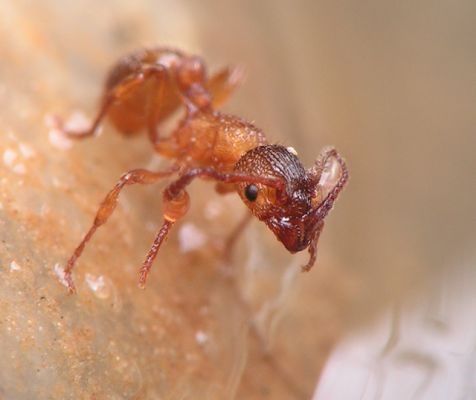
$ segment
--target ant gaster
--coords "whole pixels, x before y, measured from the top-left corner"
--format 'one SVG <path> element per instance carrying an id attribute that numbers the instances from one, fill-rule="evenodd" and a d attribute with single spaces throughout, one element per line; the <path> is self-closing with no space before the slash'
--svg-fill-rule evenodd
<path id="1" fill-rule="evenodd" d="M 294 149 L 268 143 L 263 132 L 252 124 L 237 117 L 216 111 L 242 81 L 242 73 L 239 67 L 224 68 L 210 77 L 201 58 L 168 48 L 154 48 L 135 52 L 120 59 L 110 71 L 106 81 L 98 113 L 89 129 L 79 132 L 64 127 L 60 119 L 56 119 L 57 127 L 76 139 L 94 135 L 104 118 L 108 118 L 119 132 L 127 135 L 146 130 L 155 151 L 173 162 L 170 168 L 158 172 L 142 169 L 132 170 L 124 174 L 102 202 L 91 227 L 73 253 L 64 270 L 64 278 L 71 293 L 75 291 L 72 276 L 74 265 L 97 228 L 104 224 L 115 209 L 119 195 L 124 186 L 134 184 L 151 184 L 173 175 L 178 175 L 163 191 L 163 222 L 140 270 L 139 283 L 142 288 L 159 249 L 175 222 L 184 216 L 189 208 L 189 196 L 185 188 L 197 177 L 215 180 L 218 193 L 236 191 L 254 216 L 265 223 L 290 252 L 294 253 L 308 248 L 310 258 L 302 270 L 309 271 L 315 262 L 319 236 L 323 228 L 325 218 L 348 179 L 347 165 L 334 148 L 323 150 L 313 166 L 307 170 L 301 164 Z M 183 106 L 186 114 L 167 138 L 159 134 L 160 124 Z M 338 174 L 328 172 L 337 165 Z"/>

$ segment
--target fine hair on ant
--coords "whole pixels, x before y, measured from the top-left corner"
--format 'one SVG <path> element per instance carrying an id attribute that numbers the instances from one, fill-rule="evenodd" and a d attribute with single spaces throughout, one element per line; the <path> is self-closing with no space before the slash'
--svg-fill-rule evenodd
<path id="1" fill-rule="evenodd" d="M 119 194 L 125 186 L 136 184 L 153 184 L 165 178 L 176 177 L 163 191 L 163 222 L 139 272 L 139 285 L 143 288 L 155 257 L 173 225 L 187 214 L 190 201 L 187 187 L 196 177 L 215 180 L 218 193 L 236 192 L 254 216 L 265 223 L 287 250 L 293 253 L 308 249 L 310 259 L 301 269 L 308 272 L 316 261 L 317 245 L 326 217 L 347 181 L 349 175 L 345 161 L 333 147 L 324 149 L 309 169 L 304 168 L 293 148 L 269 143 L 261 130 L 243 119 L 217 111 L 241 83 L 243 75 L 239 67 L 226 67 L 209 76 L 202 58 L 172 49 L 159 47 L 139 50 L 123 57 L 112 67 L 106 79 L 98 112 L 90 127 L 83 131 L 68 130 L 59 118 L 56 119 L 57 127 L 73 138 L 85 138 L 94 135 L 106 117 L 119 132 L 128 136 L 145 130 L 154 149 L 162 157 L 172 160 L 170 167 L 160 171 L 134 169 L 124 174 L 106 196 L 100 205 L 92 225 L 72 254 L 64 269 L 64 278 L 71 293 L 75 291 L 72 274 L 76 262 L 96 230 L 107 221 L 116 207 Z M 163 137 L 158 128 L 179 109 L 184 109 L 184 116 L 168 136 Z M 239 232 L 246 224 L 240 224 Z"/>

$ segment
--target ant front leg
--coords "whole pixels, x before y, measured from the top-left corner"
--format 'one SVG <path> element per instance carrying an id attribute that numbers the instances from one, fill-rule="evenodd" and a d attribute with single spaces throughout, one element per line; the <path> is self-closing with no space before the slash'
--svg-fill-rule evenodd
<path id="1" fill-rule="evenodd" d="M 224 252 L 225 256 L 225 260 L 229 261 L 231 259 L 232 251 L 238 239 L 241 235 L 252 219 L 253 215 L 249 210 L 242 218 L 238 224 L 233 230 L 227 239 L 225 243 Z"/>
<path id="2" fill-rule="evenodd" d="M 72 277 L 72 271 L 78 258 L 80 257 L 87 243 L 91 238 L 97 229 L 102 225 L 106 223 L 116 207 L 119 194 L 126 185 L 139 184 L 152 184 L 165 177 L 169 176 L 177 171 L 178 167 L 174 166 L 168 170 L 156 172 L 140 169 L 133 170 L 128 172 L 123 175 L 112 190 L 108 193 L 98 209 L 96 216 L 92 225 L 80 243 L 75 249 L 72 255 L 68 261 L 64 269 L 64 279 L 71 294 L 75 292 L 75 288 Z"/>
<path id="3" fill-rule="evenodd" d="M 76 139 L 81 139 L 95 135 L 100 125 L 108 114 L 112 106 L 116 103 L 128 98 L 131 94 L 148 81 L 154 78 L 158 82 L 165 82 L 167 73 L 164 67 L 157 65 L 144 67 L 128 76 L 111 88 L 106 90 L 102 99 L 99 110 L 92 123 L 87 129 L 79 130 L 68 128 L 60 117 L 55 117 L 55 123 L 60 130 L 65 134 Z"/>
<path id="4" fill-rule="evenodd" d="M 186 188 L 196 177 L 207 177 L 223 183 L 258 183 L 280 189 L 284 187 L 282 180 L 273 177 L 257 176 L 240 173 L 222 173 L 212 168 L 193 168 L 186 171 L 175 181 L 169 184 L 165 189 L 163 194 L 164 221 L 152 245 L 140 270 L 139 277 L 139 287 L 144 287 L 153 262 L 156 257 L 161 245 L 167 236 L 170 229 L 176 221 L 184 216 L 188 212 L 190 201 Z"/>

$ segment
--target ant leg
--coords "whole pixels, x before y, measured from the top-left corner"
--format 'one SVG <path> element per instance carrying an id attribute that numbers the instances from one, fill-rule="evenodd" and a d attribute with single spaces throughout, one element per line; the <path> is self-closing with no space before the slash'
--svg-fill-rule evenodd
<path id="1" fill-rule="evenodd" d="M 173 225 L 175 221 L 170 221 L 165 218 L 162 226 L 157 234 L 153 243 L 139 272 L 139 287 L 143 289 L 145 286 L 146 281 L 153 262 L 163 242 L 166 238 L 170 229 Z"/>
<path id="2" fill-rule="evenodd" d="M 244 80 L 244 68 L 240 66 L 229 66 L 231 67 L 226 67 L 216 73 L 210 78 L 206 84 L 207 89 L 209 90 L 212 96 L 212 106 L 215 108 L 220 106 L 227 101 L 231 94 L 241 85 Z"/>
<path id="3" fill-rule="evenodd" d="M 161 245 L 166 238 L 170 229 L 176 221 L 184 216 L 188 211 L 190 202 L 188 193 L 183 188 L 176 196 L 172 197 L 168 196 L 167 189 L 172 185 L 170 185 L 164 190 L 163 201 L 164 223 L 157 234 L 153 243 L 139 272 L 139 287 L 144 288 L 145 284 L 153 262 L 156 257 Z"/>
<path id="4" fill-rule="evenodd" d="M 319 238 L 324 226 L 324 220 L 320 220 L 317 225 L 315 234 L 309 246 L 308 251 L 310 255 L 310 256 L 309 260 L 307 264 L 301 267 L 302 268 L 302 272 L 306 272 L 310 271 L 312 267 L 315 263 L 317 256 L 317 247 Z"/>
<path id="5" fill-rule="evenodd" d="M 139 286 L 144 287 L 145 283 L 153 262 L 160 248 L 170 229 L 176 221 L 184 216 L 188 210 L 190 201 L 189 196 L 185 189 L 196 177 L 206 177 L 214 179 L 221 182 L 230 183 L 248 182 L 253 183 L 260 183 L 281 189 L 284 187 L 284 183 L 279 179 L 236 173 L 221 173 L 211 168 L 194 168 L 187 171 L 176 180 L 168 185 L 164 190 L 163 195 L 164 222 L 156 237 L 152 246 L 148 253 L 139 273 Z"/>
<path id="6" fill-rule="evenodd" d="M 180 195 L 184 188 L 190 184 L 192 180 L 198 177 L 205 177 L 213 179 L 216 181 L 226 183 L 257 183 L 272 187 L 278 190 L 284 190 L 285 184 L 282 178 L 256 175 L 238 172 L 222 173 L 213 168 L 194 168 L 187 170 L 175 181 L 168 185 L 164 192 L 164 199 L 173 199 Z"/>
<path id="7" fill-rule="evenodd" d="M 75 249 L 72 255 L 68 261 L 64 269 L 64 278 L 67 284 L 68 289 L 70 293 L 74 293 L 75 289 L 72 277 L 72 271 L 78 258 L 80 257 L 87 243 L 91 239 L 97 228 L 106 223 L 114 210 L 117 204 L 118 197 L 124 186 L 140 183 L 141 184 L 152 184 L 165 177 L 169 176 L 177 171 L 177 167 L 174 166 L 168 170 L 156 172 L 140 169 L 133 170 L 128 172 L 123 175 L 112 190 L 106 195 L 99 208 L 93 223 L 89 230 Z"/>
<path id="8" fill-rule="evenodd" d="M 82 139 L 90 136 L 94 136 L 99 126 L 103 119 L 106 115 L 112 103 L 112 99 L 105 99 L 102 103 L 99 111 L 92 123 L 91 126 L 83 130 L 75 130 L 74 128 L 70 128 L 66 125 L 61 117 L 57 116 L 54 117 L 54 121 L 55 127 L 64 134 L 72 138 L 77 139 Z"/>
<path id="9" fill-rule="evenodd" d="M 162 78 L 164 73 L 166 73 L 163 67 L 157 66 L 147 66 L 128 76 L 105 93 L 101 102 L 100 108 L 90 127 L 83 130 L 68 129 L 65 125 L 62 119 L 56 116 L 55 121 L 56 127 L 62 131 L 65 134 L 75 139 L 82 139 L 94 135 L 113 104 L 118 101 L 124 98 L 139 85 L 141 85 L 150 78 L 154 78 L 158 79 Z"/>
<path id="10" fill-rule="evenodd" d="M 248 225 L 251 220 L 253 215 L 251 212 L 247 212 L 245 216 L 243 217 L 239 223 L 233 230 L 229 236 L 225 244 L 224 253 L 226 260 L 230 260 L 232 251 L 235 245 L 238 238 Z"/>

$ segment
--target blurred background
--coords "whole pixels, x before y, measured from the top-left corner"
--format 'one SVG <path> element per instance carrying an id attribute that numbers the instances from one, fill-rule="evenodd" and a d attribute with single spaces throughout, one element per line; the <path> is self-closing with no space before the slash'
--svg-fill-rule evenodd
<path id="1" fill-rule="evenodd" d="M 0 150 L 2 157 L 0 195 L 0 398 L 107 399 L 375 399 L 475 398 L 476 326 L 474 314 L 476 194 L 474 151 L 476 147 L 476 4 L 472 1 L 335 2 L 331 1 L 120 1 L 30 1 L 0 2 Z M 127 189 L 111 221 L 98 232 L 80 260 L 75 276 L 79 293 L 70 297 L 59 280 L 60 270 L 91 223 L 99 202 L 124 171 L 140 167 L 159 168 L 161 163 L 144 137 L 124 139 L 106 124 L 100 137 L 72 144 L 47 124 L 51 115 L 94 114 L 106 71 L 120 56 L 140 46 L 168 45 L 203 56 L 211 71 L 232 63 L 245 66 L 248 78 L 224 109 L 262 127 L 270 141 L 294 146 L 305 166 L 310 166 L 324 145 L 334 145 L 347 160 L 352 179 L 328 218 L 319 245 L 318 263 L 309 274 L 298 273 L 308 254 L 289 255 L 262 223 L 254 221 L 238 243 L 231 263 L 226 265 L 220 250 L 223 240 L 245 210 L 237 196 L 216 196 L 210 183 L 195 183 L 191 189 L 193 208 L 162 248 L 145 291 L 137 289 L 137 271 L 161 221 L 161 185 Z"/>

